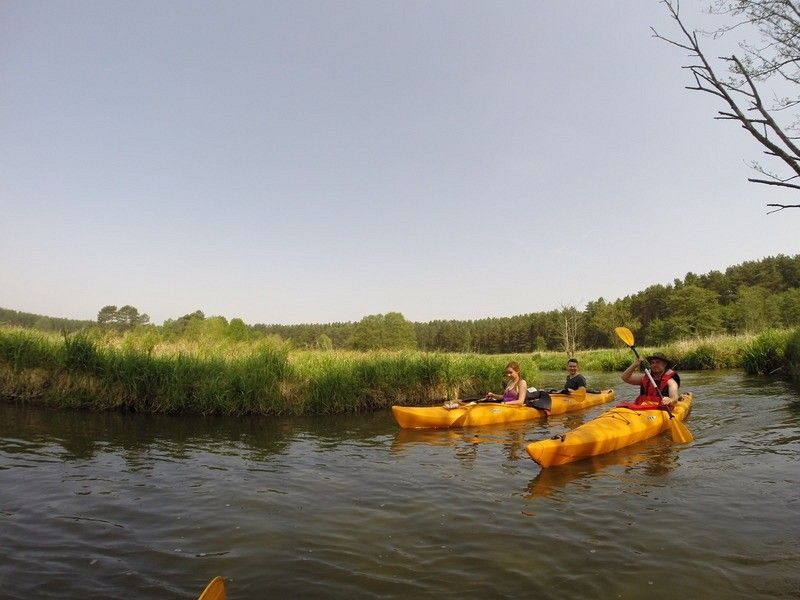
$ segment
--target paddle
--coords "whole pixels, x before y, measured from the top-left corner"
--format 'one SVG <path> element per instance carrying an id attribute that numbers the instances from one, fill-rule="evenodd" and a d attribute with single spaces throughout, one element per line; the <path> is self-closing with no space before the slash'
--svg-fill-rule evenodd
<path id="1" fill-rule="evenodd" d="M 693 441 L 693 436 L 684 423 L 680 420 L 675 418 L 668 404 L 662 404 L 663 408 L 667 411 L 670 417 L 669 423 L 671 435 L 674 442 L 679 443 L 688 443 Z M 625 327 L 616 327 L 615 333 L 623 343 L 630 347 L 637 359 L 641 359 L 638 352 L 635 347 L 635 341 L 634 336 L 631 330 Z M 650 382 L 656 390 L 661 400 L 663 400 L 663 395 L 654 380 L 650 371 L 649 366 L 644 360 L 644 371 Z"/>
<path id="2" fill-rule="evenodd" d="M 495 401 L 484 396 L 478 397 L 465 398 L 452 401 L 448 401 L 443 404 L 443 407 L 449 410 L 460 408 L 465 408 L 473 406 L 478 403 L 487 402 L 495 402 Z"/>
<path id="3" fill-rule="evenodd" d="M 218 576 L 211 580 L 199 597 L 198 600 L 226 600 L 226 589 L 224 577 Z"/>

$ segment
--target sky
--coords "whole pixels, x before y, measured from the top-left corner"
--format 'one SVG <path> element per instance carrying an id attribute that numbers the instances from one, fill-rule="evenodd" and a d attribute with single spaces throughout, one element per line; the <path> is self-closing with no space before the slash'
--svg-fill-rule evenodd
<path id="1" fill-rule="evenodd" d="M 0 307 L 60 317 L 94 319 L 102 306 L 131 304 L 157 323 L 197 310 L 254 323 L 317 323 L 355 321 L 366 315 L 398 311 L 411 321 L 509 316 L 622 297 L 655 284 L 768 256 L 800 253 L 800 210 L 767 215 L 767 202 L 797 202 L 796 192 L 748 183 L 749 161 L 763 158 L 759 146 L 735 124 L 712 119 L 721 107 L 713 96 L 687 90 L 686 53 L 652 37 L 651 27 L 672 36 L 676 28 L 659 1 L 352 1 L 6 1 L 0 12 Z M 681 14 L 693 26 L 720 23 L 699 12 L 703 3 L 684 0 Z M 713 56 L 729 41 L 706 40 Z"/>

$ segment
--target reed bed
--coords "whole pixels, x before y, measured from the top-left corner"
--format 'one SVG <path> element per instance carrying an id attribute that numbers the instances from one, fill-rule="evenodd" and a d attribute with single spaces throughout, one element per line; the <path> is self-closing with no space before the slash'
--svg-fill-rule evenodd
<path id="1" fill-rule="evenodd" d="M 481 355 L 414 352 L 370 352 L 292 351 L 283 343 L 268 339 L 252 343 L 191 344 L 158 342 L 142 348 L 123 343 L 107 343 L 93 335 L 77 335 L 64 338 L 22 330 L 0 329 L 0 394 L 2 398 L 60 406 L 101 410 L 114 409 L 163 413 L 240 414 L 262 414 L 267 415 L 352 412 L 385 408 L 394 403 L 433 403 L 499 388 L 506 357 Z M 516 357 L 525 372 L 535 374 L 537 369 L 531 357 Z"/>
<path id="2" fill-rule="evenodd" d="M 65 337 L 12 328 L 0 328 L 0 399 L 97 410 L 123 410 L 161 413 L 242 414 L 270 415 L 354 412 L 381 409 L 394 404 L 432 404 L 447 400 L 483 395 L 488 390 L 501 391 L 503 367 L 511 360 L 518 362 L 529 385 L 541 386 L 539 370 L 564 370 L 566 354 L 551 352 L 528 355 L 489 355 L 402 351 L 361 352 L 293 350 L 278 339 L 263 339 L 253 343 L 224 340 L 165 341 L 157 336 L 106 337 L 95 332 Z M 679 342 L 660 348 L 640 348 L 643 357 L 655 350 L 666 352 L 682 370 L 742 368 L 751 373 L 786 372 L 800 379 L 800 331 L 767 331 L 757 335 L 722 336 Z M 623 371 L 633 358 L 628 348 L 580 351 L 576 356 L 583 371 Z"/>

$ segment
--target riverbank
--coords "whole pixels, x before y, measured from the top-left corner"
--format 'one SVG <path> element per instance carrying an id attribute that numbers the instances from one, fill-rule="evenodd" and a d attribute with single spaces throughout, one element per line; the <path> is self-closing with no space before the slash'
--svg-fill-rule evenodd
<path id="1" fill-rule="evenodd" d="M 550 387 L 553 383 L 539 381 L 539 370 L 556 371 L 564 369 L 566 355 L 554 352 L 525 355 L 488 355 L 397 351 L 356 352 L 296 350 L 274 338 L 251 342 L 189 343 L 185 341 L 138 346 L 123 339 L 94 339 L 85 334 L 63 337 L 14 328 L 0 328 L 0 399 L 60 407 L 162 413 L 295 415 L 355 412 L 384 409 L 394 404 L 428 404 L 483 394 L 487 389 L 500 390 L 502 369 L 509 360 L 518 361 L 530 385 Z M 768 331 L 756 336 L 722 336 L 683 342 L 659 348 L 673 358 L 682 370 L 741 368 L 750 373 L 783 373 L 800 377 L 800 331 Z M 583 371 L 621 371 L 631 362 L 631 354 L 626 348 L 582 351 L 577 354 Z M 641 348 L 642 355 L 654 349 Z"/>
<path id="2" fill-rule="evenodd" d="M 269 339 L 251 343 L 190 344 L 186 343 L 160 344 L 146 349 L 110 344 L 79 335 L 66 338 L 18 329 L 0 329 L 0 398 L 13 401 L 98 410 L 118 409 L 141 412 L 169 413 L 290 415 L 369 411 L 411 401 L 422 404 L 481 394 L 502 387 L 500 378 L 508 356 L 431 353 L 413 351 L 387 352 L 296 351 L 281 342 Z M 514 357 L 530 379 L 538 372 L 531 356 Z"/>

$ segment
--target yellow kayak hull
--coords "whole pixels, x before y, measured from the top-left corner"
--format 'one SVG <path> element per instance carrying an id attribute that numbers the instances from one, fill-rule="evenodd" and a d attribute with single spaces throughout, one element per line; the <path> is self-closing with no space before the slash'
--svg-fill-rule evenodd
<path id="1" fill-rule="evenodd" d="M 545 415 L 544 410 L 518 405 L 511 405 L 500 403 L 479 403 L 475 404 L 465 404 L 457 408 L 447 409 L 441 406 L 418 407 L 392 406 L 392 413 L 400 427 L 406 429 L 467 427 L 514 423 L 538 419 Z M 552 402 L 551 414 L 556 415 L 580 410 L 608 402 L 613 401 L 615 397 L 614 391 L 610 389 L 597 393 L 585 392 L 576 392 L 572 394 L 550 394 Z"/>
<path id="2" fill-rule="evenodd" d="M 557 466 L 608 453 L 655 436 L 670 428 L 670 418 L 668 412 L 661 410 L 632 410 L 627 408 L 617 407 L 563 435 L 555 438 L 533 442 L 527 445 L 526 449 L 531 458 L 543 467 Z M 685 420 L 691 409 L 693 398 L 691 392 L 682 395 L 673 409 L 675 419 Z"/>

